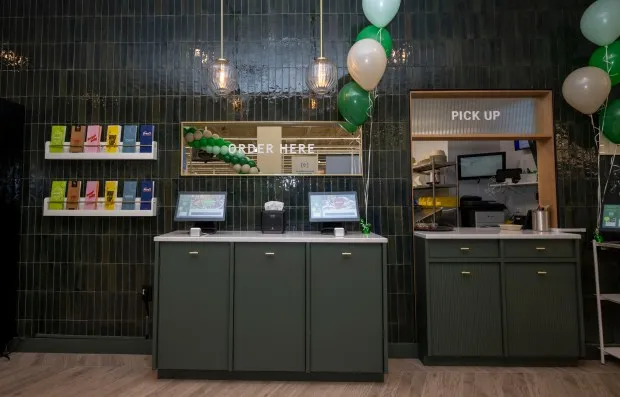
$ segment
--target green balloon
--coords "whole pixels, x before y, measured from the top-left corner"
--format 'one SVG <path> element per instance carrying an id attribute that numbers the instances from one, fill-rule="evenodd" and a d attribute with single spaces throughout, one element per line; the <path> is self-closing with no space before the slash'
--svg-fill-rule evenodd
<path id="1" fill-rule="evenodd" d="M 212 153 L 216 155 L 219 155 L 220 153 L 220 147 L 218 146 L 213 146 Z"/>
<path id="2" fill-rule="evenodd" d="M 225 162 L 230 163 L 231 161 L 231 156 L 227 153 L 223 155 L 223 158 Z"/>
<path id="3" fill-rule="evenodd" d="M 358 129 L 359 127 L 346 121 L 343 121 L 339 123 L 339 126 L 346 131 L 350 133 L 355 133 Z"/>
<path id="4" fill-rule="evenodd" d="M 209 137 L 208 139 L 207 137 L 207 144 L 210 146 L 215 146 L 215 141 L 216 141 L 213 137 Z"/>
<path id="5" fill-rule="evenodd" d="M 206 152 L 212 154 L 213 152 L 213 146 L 207 145 L 205 149 Z"/>
<path id="6" fill-rule="evenodd" d="M 221 149 L 221 153 L 225 155 L 228 154 L 229 154 L 229 147 L 225 145 L 224 145 L 219 149 Z"/>
<path id="7" fill-rule="evenodd" d="M 236 153 L 235 154 L 237 157 L 241 158 L 245 157 L 245 156 L 244 152 L 238 149 Z"/>
<path id="8" fill-rule="evenodd" d="M 247 164 L 251 167 L 256 167 L 256 163 L 254 161 L 250 160 Z"/>
<path id="9" fill-rule="evenodd" d="M 189 134 L 187 133 L 192 133 L 196 132 L 196 128 L 192 127 L 184 127 L 184 135 Z"/>
<path id="10" fill-rule="evenodd" d="M 225 145 L 225 143 L 223 139 L 220 138 L 216 140 L 216 145 L 220 147 Z"/>
<path id="11" fill-rule="evenodd" d="M 240 164 L 244 165 L 249 163 L 249 160 L 245 157 L 240 159 Z"/>
<path id="12" fill-rule="evenodd" d="M 363 124 L 368 118 L 368 114 L 372 107 L 372 100 L 368 92 L 361 87 L 354 81 L 345 85 L 340 91 L 338 95 L 338 106 L 340 113 L 348 123 L 359 126 Z"/>
<path id="13" fill-rule="evenodd" d="M 605 137 L 615 144 L 620 144 L 620 99 L 617 99 L 610 102 L 606 108 L 601 112 L 601 116 L 605 115 L 602 119 L 602 131 Z"/>
<path id="14" fill-rule="evenodd" d="M 232 157 L 231 155 L 231 163 L 234 164 L 239 164 L 240 161 L 239 157 L 233 155 Z"/>
<path id="15" fill-rule="evenodd" d="M 589 65 L 595 67 L 599 68 L 609 73 L 611 80 L 613 86 L 620 83 L 620 40 L 608 45 L 607 50 L 603 47 L 598 48 L 592 55 L 589 61 Z"/>
<path id="16" fill-rule="evenodd" d="M 200 147 L 206 147 L 207 145 L 207 139 L 203 137 L 199 141 Z"/>
<path id="17" fill-rule="evenodd" d="M 389 32 L 384 28 L 379 28 L 373 25 L 369 25 L 360 32 L 357 36 L 355 42 L 365 39 L 373 39 L 377 41 L 381 44 L 385 51 L 388 59 L 392 56 L 393 44 L 392 38 Z"/>
<path id="18" fill-rule="evenodd" d="M 193 148 L 199 148 L 199 141 L 193 141 L 189 143 L 189 146 Z"/>

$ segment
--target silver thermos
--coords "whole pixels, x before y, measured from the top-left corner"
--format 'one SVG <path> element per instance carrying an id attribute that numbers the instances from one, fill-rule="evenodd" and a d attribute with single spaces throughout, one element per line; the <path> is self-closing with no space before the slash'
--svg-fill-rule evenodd
<path id="1" fill-rule="evenodd" d="M 540 232 L 548 232 L 550 229 L 550 218 L 549 207 L 548 206 L 544 207 L 539 207 L 531 212 L 532 216 L 532 230 Z"/>

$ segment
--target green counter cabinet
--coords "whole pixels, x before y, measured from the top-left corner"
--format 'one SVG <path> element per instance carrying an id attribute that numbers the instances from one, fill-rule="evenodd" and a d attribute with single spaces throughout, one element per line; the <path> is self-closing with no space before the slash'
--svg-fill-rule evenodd
<path id="1" fill-rule="evenodd" d="M 579 240 L 561 236 L 555 240 L 551 234 L 539 239 L 527 234 L 524 239 L 495 237 L 475 239 L 459 238 L 427 238 L 415 235 L 416 307 L 421 360 L 428 365 L 480 364 L 487 365 L 576 365 L 584 350 L 581 300 Z"/>
<path id="2" fill-rule="evenodd" d="M 383 301 L 382 284 L 377 282 L 382 276 L 382 260 L 380 247 L 375 245 L 349 244 L 311 244 L 310 284 L 312 288 L 310 306 L 311 317 L 310 333 L 310 370 L 314 372 L 336 372 L 379 373 L 383 371 Z"/>
<path id="3" fill-rule="evenodd" d="M 227 370 L 229 365 L 228 343 L 229 339 L 229 297 L 230 279 L 229 262 L 230 252 L 229 245 L 224 243 L 197 244 L 191 243 L 178 243 L 174 244 L 161 244 L 158 280 L 158 306 L 157 310 L 158 368 L 170 370 L 187 369 Z"/>
<path id="4" fill-rule="evenodd" d="M 192 239 L 176 231 L 171 240 L 156 241 L 154 313 L 153 367 L 161 378 L 185 378 L 279 380 L 382 381 L 387 369 L 386 239 L 379 236 L 370 237 L 354 236 L 335 242 L 334 237 L 315 234 L 288 233 L 283 236 L 223 233 Z"/>
<path id="5" fill-rule="evenodd" d="M 306 328 L 305 303 L 305 244 L 267 243 L 263 244 L 247 243 L 237 243 L 235 247 L 234 295 L 233 368 L 237 371 L 268 371 L 301 372 L 305 371 L 305 332 Z"/>

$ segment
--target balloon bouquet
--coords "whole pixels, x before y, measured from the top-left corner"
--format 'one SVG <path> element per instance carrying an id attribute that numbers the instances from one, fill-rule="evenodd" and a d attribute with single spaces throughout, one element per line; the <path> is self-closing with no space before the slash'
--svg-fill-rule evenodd
<path id="1" fill-rule="evenodd" d="M 590 116 L 594 129 L 600 132 L 610 141 L 615 144 L 620 144 L 620 100 L 607 101 L 612 87 L 620 82 L 620 41 L 616 41 L 620 36 L 620 0 L 597 0 L 586 9 L 580 21 L 580 27 L 583 34 L 587 39 L 600 47 L 592 55 L 589 61 L 589 66 L 583 67 L 572 72 L 565 80 L 562 87 L 562 93 L 565 100 L 574 108 L 580 112 Z M 600 172 L 600 155 L 599 158 L 599 194 L 598 203 L 600 208 L 602 198 L 606 192 L 601 193 Z M 600 128 L 596 127 L 593 116 L 599 110 L 599 118 Z M 602 238 L 597 226 L 595 234 L 595 239 L 600 242 Z M 599 207 L 597 225 L 600 225 L 601 212 Z M 612 167 L 615 162 L 612 157 Z"/>
<path id="2" fill-rule="evenodd" d="M 258 174 L 260 171 L 255 162 L 247 158 L 243 150 L 237 148 L 230 142 L 223 139 L 217 134 L 213 133 L 206 128 L 202 130 L 191 127 L 184 127 L 184 140 L 189 147 L 197 149 L 207 154 L 207 158 L 213 161 L 220 160 L 232 165 L 233 169 L 240 174 Z"/>
<path id="3" fill-rule="evenodd" d="M 353 80 L 342 87 L 338 94 L 337 106 L 344 121 L 339 124 L 345 130 L 350 133 L 355 133 L 372 115 L 373 106 L 376 95 L 376 88 L 385 73 L 388 58 L 392 55 L 393 45 L 391 35 L 385 28 L 396 15 L 400 7 L 401 0 L 363 0 L 362 5 L 365 16 L 373 24 L 360 31 L 347 56 L 347 69 Z M 365 215 L 360 222 L 362 234 L 369 234 L 371 225 L 367 223 L 368 217 L 368 196 L 372 143 L 371 139 L 368 150 L 367 175 L 364 188 L 365 206 Z M 369 132 L 372 136 L 372 119 Z"/>

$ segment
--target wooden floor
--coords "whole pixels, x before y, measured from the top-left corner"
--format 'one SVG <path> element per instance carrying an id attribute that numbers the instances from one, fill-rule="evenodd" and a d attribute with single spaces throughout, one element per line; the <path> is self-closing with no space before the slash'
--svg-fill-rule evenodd
<path id="1" fill-rule="evenodd" d="M 306 397 L 310 396 L 331 397 L 365 396 L 416 397 L 458 397 L 462 396 L 511 397 L 523 396 L 550 397 L 595 397 L 620 396 L 620 366 L 611 362 L 604 366 L 594 361 L 583 362 L 578 368 L 503 368 L 481 367 L 424 367 L 416 360 L 390 360 L 390 371 L 385 383 L 364 383 L 360 384 L 340 383 L 272 382 L 190 381 L 157 380 L 154 373 L 150 368 L 150 356 L 43 354 L 14 354 L 11 361 L 0 360 L 0 396 L 66 397 L 75 396 L 164 396 L 179 397 L 202 396 L 251 397 Z"/>

